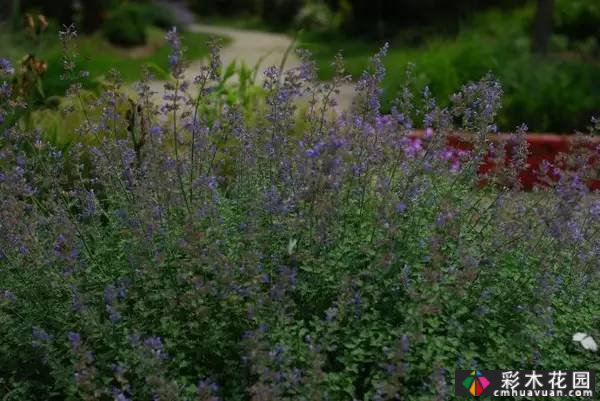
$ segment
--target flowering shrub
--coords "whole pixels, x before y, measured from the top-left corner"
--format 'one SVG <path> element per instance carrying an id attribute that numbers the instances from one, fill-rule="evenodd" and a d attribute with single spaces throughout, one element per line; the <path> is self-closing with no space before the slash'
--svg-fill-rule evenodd
<path id="1" fill-rule="evenodd" d="M 74 32 L 69 28 L 61 34 L 66 46 L 64 79 L 70 81 L 74 107 L 87 117 L 75 133 L 82 139 L 63 152 L 44 139 L 44 132 L 23 130 L 6 118 L 0 137 L 0 392 L 3 400 L 412 400 L 453 400 L 453 369 L 490 368 L 600 369 L 599 358 L 570 339 L 576 331 L 598 336 L 600 249 L 600 199 L 583 184 L 594 166 L 583 153 L 561 163 L 569 168 L 547 165 L 539 173 L 553 178 L 551 185 L 531 193 L 519 193 L 518 172 L 524 168 L 527 152 L 523 126 L 512 138 L 510 162 L 488 173 L 483 189 L 477 171 L 487 154 L 504 161 L 507 150 L 489 141 L 503 90 L 490 76 L 466 85 L 452 97 L 452 107 L 441 109 L 427 90 L 423 95 L 424 110 L 414 110 L 415 96 L 407 86 L 388 116 L 379 112 L 386 46 L 372 60 L 372 68 L 356 83 L 357 99 L 351 112 L 336 113 L 335 92 L 346 79 L 340 58 L 336 60 L 337 77 L 330 83 L 317 83 L 313 64 L 304 53 L 301 67 L 283 72 L 274 66 L 265 72 L 264 101 L 249 105 L 250 112 L 213 94 L 222 74 L 217 49 L 192 83 L 184 81 L 185 50 L 175 30 L 168 34 L 172 80 L 166 85 L 161 104 L 155 104 L 146 73 L 131 100 L 114 73 L 106 91 L 93 101 L 81 96 L 76 60 L 68 42 Z M 445 145 L 447 135 L 456 130 L 470 131 L 471 151 L 449 151 Z M 9 116 L 17 105 L 8 80 L 2 84 L 1 116 Z M 429 127 L 424 138 L 410 139 L 415 114 Z M 13 74 L 11 64 L 1 61 L 2 76 Z M 299 97 L 309 104 L 301 114 L 297 108 Z"/>

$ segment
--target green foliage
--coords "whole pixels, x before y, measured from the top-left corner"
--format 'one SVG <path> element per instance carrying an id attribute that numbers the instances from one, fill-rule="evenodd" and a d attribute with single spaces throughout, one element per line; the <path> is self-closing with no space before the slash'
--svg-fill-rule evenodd
<path id="1" fill-rule="evenodd" d="M 89 89 L 98 88 L 102 81 L 102 77 L 112 68 L 117 69 L 125 82 L 134 82 L 140 78 L 140 72 L 143 65 L 149 65 L 153 74 L 158 80 L 167 78 L 168 62 L 167 56 L 169 51 L 164 40 L 165 31 L 151 26 L 147 32 L 147 48 L 140 50 L 138 54 L 133 55 L 128 49 L 121 48 L 110 43 L 99 33 L 81 36 L 76 39 L 78 47 L 79 63 L 82 69 L 89 72 L 90 78 L 83 81 L 83 85 Z M 68 85 L 66 81 L 60 79 L 62 64 L 61 48 L 57 36 L 48 34 L 44 35 L 39 45 L 33 42 L 23 33 L 9 31 L 4 27 L 0 27 L 0 47 L 6 50 L 6 56 L 17 65 L 23 55 L 32 52 L 39 58 L 47 62 L 49 70 L 42 76 L 42 87 L 46 97 L 59 96 L 64 95 Z M 204 57 L 209 53 L 204 43 L 208 40 L 209 35 L 193 32 L 183 32 L 182 36 L 186 43 L 197 44 L 188 47 L 187 56 L 192 60 Z M 57 30 L 57 26 L 53 23 L 48 30 Z M 223 42 L 227 44 L 227 38 L 221 38 Z"/>
<path id="2" fill-rule="evenodd" d="M 37 107 L 33 109 L 19 120 L 20 128 L 26 130 L 39 129 L 43 134 L 44 139 L 54 144 L 58 149 L 65 150 L 74 144 L 83 140 L 76 133 L 76 129 L 85 121 L 86 116 L 79 106 L 80 99 L 85 102 L 92 102 L 97 101 L 97 97 L 93 92 L 81 90 L 80 94 L 80 98 L 68 97 L 53 97 L 48 100 L 46 107 Z M 88 114 L 88 118 L 97 118 L 97 113 Z"/>
<path id="3" fill-rule="evenodd" d="M 148 21 L 145 7 L 137 4 L 128 2 L 117 7 L 109 11 L 108 15 L 103 25 L 104 34 L 110 42 L 118 45 L 129 46 L 141 45 L 146 43 L 147 37 L 146 31 L 148 27 Z"/>
<path id="4" fill-rule="evenodd" d="M 268 69 L 262 89 L 254 86 L 256 70 L 235 63 L 222 67 L 214 45 L 208 62 L 191 85 L 183 84 L 183 46 L 175 31 L 170 31 L 170 76 L 161 105 L 153 102 L 146 73 L 135 95 L 122 86 L 116 73 L 108 73 L 100 97 L 74 87 L 54 110 L 37 110 L 0 134 L 0 197 L 0 398 L 13 401 L 146 400 L 168 401 L 263 400 L 459 401 L 452 393 L 454 369 L 600 369 L 598 355 L 570 340 L 576 331 L 599 338 L 600 282 L 600 199 L 584 182 L 599 170 L 593 151 L 583 146 L 562 165 L 549 165 L 548 184 L 530 193 L 520 191 L 518 177 L 528 160 L 523 131 L 510 137 L 510 160 L 491 135 L 503 88 L 489 76 L 462 86 L 447 109 L 405 86 L 396 112 L 381 114 L 379 86 L 384 78 L 383 48 L 357 86 L 360 103 L 338 115 L 327 98 L 343 80 L 319 83 L 310 60 L 282 75 L 276 67 Z M 16 96 L 7 80 L 15 71 L 2 59 L 1 116 L 13 114 Z M 462 131 L 471 151 L 448 149 L 449 132 Z M 411 135 L 411 114 L 429 120 L 428 131 L 419 139 Z M 498 165 L 482 177 L 477 170 L 488 156 Z M 62 34 L 69 61 L 75 33 L 69 30 Z M 72 84 L 80 81 L 76 64 L 64 63 Z M 304 111 L 296 108 L 300 98 L 314 99 Z"/>
<path id="5" fill-rule="evenodd" d="M 484 13 L 466 23 L 455 39 L 444 37 L 427 37 L 415 45 L 411 37 L 400 36 L 391 42 L 392 48 L 386 63 L 388 74 L 383 86 L 386 107 L 389 107 L 401 87 L 405 84 L 403 72 L 408 64 L 415 64 L 417 90 L 429 86 L 442 104 L 447 104 L 450 95 L 457 91 L 462 82 L 474 79 L 490 71 L 505 85 L 504 108 L 500 111 L 499 124 L 501 129 L 507 132 L 524 121 L 533 131 L 567 133 L 587 128 L 591 116 L 600 113 L 600 91 L 590 90 L 600 82 L 600 71 L 593 53 L 575 54 L 565 56 L 558 52 L 542 59 L 530 53 L 529 25 L 531 18 L 531 9 L 524 9 L 516 12 L 504 13 L 496 11 Z M 357 78 L 367 65 L 367 55 L 373 52 L 376 47 L 372 42 L 346 39 L 334 36 L 308 34 L 304 36 L 302 45 L 313 51 L 323 79 L 331 77 L 332 71 L 330 60 L 339 49 L 343 50 L 347 71 Z"/>
<path id="6" fill-rule="evenodd" d="M 246 117 L 251 117 L 251 110 L 259 105 L 264 97 L 264 92 L 261 87 L 256 84 L 256 80 L 258 72 L 258 68 L 254 67 L 250 67 L 243 63 L 238 64 L 234 59 L 229 65 L 225 66 L 222 75 L 220 79 L 211 92 L 210 96 L 213 97 L 215 102 L 226 104 L 231 107 L 240 106 L 248 113 Z"/>
<path id="7" fill-rule="evenodd" d="M 169 8 L 163 5 L 151 2 L 149 3 L 143 3 L 141 9 L 143 11 L 144 17 L 151 24 L 160 28 L 164 30 L 168 30 L 175 26 L 179 25 L 172 12 Z"/>
<path id="8" fill-rule="evenodd" d="M 600 42 L 600 3 L 593 0 L 556 0 L 556 6 L 555 19 L 558 31 L 566 35 L 571 38 L 579 39 L 583 39 L 591 37 Z"/>
<path id="9" fill-rule="evenodd" d="M 28 12 L 34 10 L 41 12 L 48 17 L 65 24 L 69 23 L 73 21 L 74 13 L 73 1 L 69 0 L 59 0 L 50 2 L 43 0 L 6 0 L 11 2 L 20 3 L 17 9 L 21 12 Z"/>
<path id="10" fill-rule="evenodd" d="M 220 0 L 210 1 L 186 0 L 201 18 L 217 16 L 225 17 L 260 18 L 270 29 L 287 30 L 293 21 L 302 22 L 301 26 L 314 30 L 313 32 L 323 32 L 325 28 L 344 34 L 381 39 L 380 33 L 393 34 L 407 27 L 434 27 L 440 32 L 455 30 L 461 19 L 477 11 L 492 7 L 511 8 L 524 2 L 520 0 L 466 0 L 456 1 L 434 0 L 405 0 L 383 1 L 359 0 Z"/>
<path id="11" fill-rule="evenodd" d="M 295 18 L 295 23 L 299 28 L 308 30 L 308 31 L 320 33 L 327 32 L 333 32 L 337 30 L 341 24 L 341 19 L 336 15 L 333 12 L 326 3 L 317 2 L 309 2 L 301 8 Z"/>

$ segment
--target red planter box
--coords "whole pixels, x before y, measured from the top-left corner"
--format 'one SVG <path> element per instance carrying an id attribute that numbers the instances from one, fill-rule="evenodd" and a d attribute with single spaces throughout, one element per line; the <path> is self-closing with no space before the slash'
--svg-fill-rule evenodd
<path id="1" fill-rule="evenodd" d="M 575 136 L 571 135 L 539 134 L 527 134 L 527 140 L 529 147 L 528 166 L 527 170 L 520 175 L 520 179 L 525 189 L 531 189 L 536 183 L 540 183 L 537 177 L 540 166 L 544 160 L 553 163 L 557 160 L 557 156 L 561 153 L 571 154 Z M 465 134 L 457 134 L 449 136 L 448 145 L 456 149 L 469 150 L 473 147 L 465 138 Z M 600 137 L 585 137 L 590 141 L 594 156 L 589 162 L 596 163 L 600 160 Z M 511 135 L 505 134 L 495 134 L 491 136 L 499 143 L 508 143 Z M 596 179 L 590 180 L 587 184 L 591 190 L 600 190 L 600 176 Z M 483 173 L 490 171 L 495 167 L 490 160 L 479 169 Z M 422 137 L 425 135 L 424 131 L 416 131 L 410 136 L 417 137 Z"/>

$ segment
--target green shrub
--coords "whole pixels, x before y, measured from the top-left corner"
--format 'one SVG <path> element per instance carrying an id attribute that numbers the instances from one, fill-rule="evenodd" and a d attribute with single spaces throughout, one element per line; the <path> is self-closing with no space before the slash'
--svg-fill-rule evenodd
<path id="1" fill-rule="evenodd" d="M 490 71 L 505 85 L 504 108 L 499 113 L 499 125 L 502 130 L 510 130 L 525 121 L 532 130 L 566 133 L 586 129 L 590 116 L 600 114 L 600 92 L 592 89 L 600 82 L 600 73 L 595 56 L 598 46 L 593 38 L 576 44 L 582 52 L 566 58 L 559 51 L 542 59 L 530 53 L 530 26 L 533 10 L 528 7 L 508 13 L 493 11 L 482 13 L 465 23 L 460 32 L 455 38 L 429 36 L 422 45 L 407 44 L 403 37 L 395 38 L 386 65 L 389 72 L 384 83 L 384 107 L 388 111 L 392 101 L 404 84 L 404 70 L 409 63 L 415 63 L 416 88 L 421 91 L 427 86 L 436 94 L 439 102 L 446 104 L 451 94 L 458 90 L 463 82 L 475 79 Z M 307 34 L 302 41 L 302 45 L 313 51 L 319 67 L 320 77 L 326 79 L 334 74 L 329 61 L 339 49 L 343 49 L 347 69 L 355 78 L 360 75 L 368 63 L 368 56 L 378 46 L 372 42 L 329 35 Z"/>
<path id="2" fill-rule="evenodd" d="M 146 43 L 147 36 L 146 31 L 149 24 L 148 16 L 144 7 L 133 3 L 125 3 L 110 11 L 103 27 L 104 33 L 107 38 L 110 42 L 118 45 L 129 46 L 141 45 Z"/>
<path id="3" fill-rule="evenodd" d="M 330 8 L 324 3 L 319 3 L 309 2 L 301 8 L 296 16 L 295 21 L 296 25 L 307 30 L 317 32 L 335 31 L 339 26 L 339 21 L 336 21 L 336 17 Z"/>
<path id="4" fill-rule="evenodd" d="M 141 9 L 143 12 L 144 16 L 149 23 L 162 29 L 167 30 L 173 27 L 178 25 L 177 21 L 174 16 L 171 10 L 166 7 L 159 4 L 151 3 L 146 3 L 141 5 Z"/>
<path id="5" fill-rule="evenodd" d="M 408 87 L 396 113 L 381 114 L 379 86 L 384 77 L 383 49 L 360 80 L 356 108 L 339 116 L 327 103 L 314 103 L 298 118 L 296 101 L 330 95 L 337 89 L 317 81 L 311 60 L 281 76 L 277 68 L 269 68 L 260 94 L 251 88 L 252 72 L 241 66 L 237 84 L 231 82 L 237 66 L 222 68 L 213 45 L 210 60 L 191 86 L 183 85 L 185 60 L 181 41 L 174 29 L 165 36 L 173 50 L 169 57 L 173 85 L 167 86 L 163 104 L 155 104 L 144 79 L 134 96 L 110 73 L 106 92 L 96 99 L 74 89 L 61 106 L 82 124 L 72 124 L 63 116 L 33 115 L 31 125 L 0 129 L 0 200 L 0 399 L 8 401 L 152 400 L 161 401 L 270 400 L 459 401 L 452 393 L 455 369 L 600 369 L 598 355 L 571 340 L 578 331 L 598 338 L 600 301 L 600 201 L 582 183 L 599 165 L 570 169 L 548 166 L 559 181 L 532 194 L 518 191 L 518 173 L 525 167 L 527 151 L 522 129 L 511 138 L 511 162 L 485 175 L 491 185 L 481 188 L 478 167 L 489 154 L 497 162 L 506 156 L 490 138 L 503 87 L 489 76 L 461 87 L 449 109 L 427 101 L 422 109 Z M 14 113 L 11 78 L 14 72 L 9 61 L 0 59 L 0 115 Z M 446 147 L 448 131 L 468 131 L 473 150 L 458 152 Z M 421 139 L 410 136 L 415 106 L 430 122 L 431 132 Z M 52 129 L 65 131 L 71 146 L 59 149 L 43 137 Z M 71 63 L 65 63 L 65 77 L 76 84 L 80 75 Z M 75 32 L 62 33 L 67 50 Z"/>
<path id="6" fill-rule="evenodd" d="M 570 37 L 578 39 L 584 39 L 589 37 L 593 37 L 600 41 L 600 2 L 593 0 L 557 0 L 555 16 L 557 28 L 557 32 L 563 33 Z"/>
<path id="7" fill-rule="evenodd" d="M 128 51 L 113 45 L 100 33 L 78 36 L 77 41 L 80 67 L 90 73 L 90 78 L 81 83 L 88 89 L 98 88 L 98 79 L 110 69 L 114 68 L 119 71 L 124 81 L 129 83 L 139 79 L 141 67 L 145 65 L 149 65 L 156 79 L 163 79 L 167 77 L 168 61 L 167 57 L 169 51 L 164 40 L 165 30 L 150 26 L 147 32 L 148 43 L 152 44 L 152 52 L 141 57 L 131 57 Z M 17 65 L 24 55 L 30 52 L 35 53 L 38 58 L 47 62 L 48 69 L 41 79 L 45 97 L 62 96 L 69 85 L 65 80 L 60 79 L 62 64 L 61 46 L 57 35 L 49 33 L 43 36 L 40 46 L 33 42 L 25 33 L 12 31 L 0 25 L 0 47 L 7 58 Z M 204 43 L 210 36 L 206 34 L 188 31 L 183 33 L 184 40 L 188 43 Z M 187 54 L 190 59 L 198 59 L 204 57 L 207 53 L 207 48 L 202 45 L 189 47 Z M 51 19 L 49 31 L 60 28 Z M 222 38 L 225 43 L 228 39 Z"/>

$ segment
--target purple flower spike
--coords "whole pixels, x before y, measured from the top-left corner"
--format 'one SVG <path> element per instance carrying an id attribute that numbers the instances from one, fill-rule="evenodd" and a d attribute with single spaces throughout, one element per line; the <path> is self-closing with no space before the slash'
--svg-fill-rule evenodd
<path id="1" fill-rule="evenodd" d="M 0 58 L 0 73 L 8 75 L 13 75 L 15 71 L 14 68 L 9 60 L 4 58 Z"/>
<path id="2" fill-rule="evenodd" d="M 81 343 L 81 337 L 80 333 L 76 332 L 69 332 L 67 336 L 71 344 L 71 346 L 74 351 L 77 350 Z"/>

